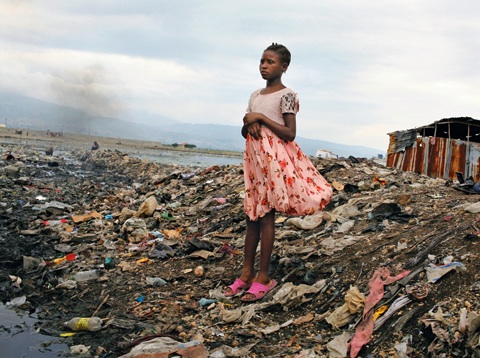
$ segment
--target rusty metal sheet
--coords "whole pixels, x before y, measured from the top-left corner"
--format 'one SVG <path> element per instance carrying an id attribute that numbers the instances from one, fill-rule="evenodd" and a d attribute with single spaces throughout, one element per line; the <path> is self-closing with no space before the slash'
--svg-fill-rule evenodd
<path id="1" fill-rule="evenodd" d="M 447 138 L 431 137 L 429 141 L 429 146 L 428 163 L 427 170 L 426 174 L 431 177 L 436 178 L 440 177 L 443 178 L 443 174 L 445 170 L 446 141 L 449 139 Z"/>
<path id="2" fill-rule="evenodd" d="M 480 166 L 480 146 L 476 143 L 470 143 L 468 158 L 469 166 L 469 171 L 468 175 L 472 176 L 476 182 L 480 182 L 480 174 L 479 170 Z"/>
<path id="3" fill-rule="evenodd" d="M 471 175 L 476 181 L 480 181 L 480 144 L 471 142 L 446 138 L 433 137 L 423 138 L 417 138 L 414 144 L 403 151 L 398 152 L 390 151 L 393 147 L 392 142 L 396 139 L 392 132 L 387 159 L 387 167 L 395 168 L 427 175 L 434 178 L 439 178 L 456 180 L 456 172 L 462 172 L 465 177 Z"/>
<path id="4" fill-rule="evenodd" d="M 456 179 L 456 172 L 460 172 L 466 176 L 469 176 L 465 171 L 467 159 L 466 152 L 467 149 L 466 142 L 459 140 L 452 140 L 450 162 L 450 166 L 448 174 L 448 178 Z"/>
<path id="5" fill-rule="evenodd" d="M 426 164 L 424 160 L 425 156 L 426 146 L 427 141 L 428 143 L 428 138 L 417 138 L 416 149 L 416 154 L 414 159 L 416 164 L 416 172 L 420 173 L 424 173 L 425 168 L 424 170 Z"/>
<path id="6" fill-rule="evenodd" d="M 396 167 L 396 162 L 394 165 L 395 153 L 395 147 L 396 137 L 395 133 L 391 133 L 389 137 L 389 145 L 387 151 L 387 157 L 386 166 L 389 167 Z"/>

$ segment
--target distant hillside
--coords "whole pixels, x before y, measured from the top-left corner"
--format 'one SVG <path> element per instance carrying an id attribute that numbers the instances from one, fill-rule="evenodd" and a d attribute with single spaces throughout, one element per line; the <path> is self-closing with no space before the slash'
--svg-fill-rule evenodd
<path id="1" fill-rule="evenodd" d="M 238 151 L 242 151 L 244 147 L 244 140 L 241 134 L 241 126 L 236 126 L 209 124 L 195 124 L 183 123 L 163 126 L 162 128 L 169 133 L 176 133 L 185 138 L 185 134 L 189 136 L 188 142 L 202 147 L 214 149 L 228 149 Z M 296 140 L 304 152 L 308 155 L 314 155 L 318 149 L 322 149 L 329 150 L 337 155 L 347 157 L 351 155 L 359 157 L 375 157 L 379 154 L 382 154 L 386 151 L 360 146 L 353 146 L 340 144 L 327 141 L 302 138 L 297 136 Z"/>
<path id="2" fill-rule="evenodd" d="M 148 119 L 151 125 L 130 122 L 123 119 L 95 116 L 74 108 L 62 106 L 28 97 L 10 94 L 0 94 L 0 123 L 5 123 L 8 127 L 65 132 L 120 138 L 157 141 L 166 144 L 187 142 L 200 148 L 238 151 L 242 151 L 244 147 L 244 140 L 240 135 L 241 127 L 226 125 L 180 123 L 166 117 L 149 115 Z M 318 149 L 330 150 L 337 155 L 347 157 L 351 155 L 358 157 L 375 157 L 379 154 L 383 154 L 384 150 L 375 149 L 362 146 L 353 146 L 318 140 L 297 137 L 297 141 L 307 155 L 314 155 Z M 142 116 L 142 121 L 148 120 Z"/>

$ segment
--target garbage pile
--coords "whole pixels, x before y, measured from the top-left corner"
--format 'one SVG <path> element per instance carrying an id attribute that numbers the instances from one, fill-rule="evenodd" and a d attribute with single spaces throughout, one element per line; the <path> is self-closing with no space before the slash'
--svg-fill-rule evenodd
<path id="1" fill-rule="evenodd" d="M 73 151 L 61 157 L 43 155 L 41 151 L 26 147 L 3 146 L 2 151 L 13 156 L 0 162 L 0 298 L 8 307 L 38 312 L 40 332 L 60 338 L 70 347 L 72 355 L 103 357 L 177 356 L 190 357 L 458 357 L 480 356 L 480 299 L 479 220 L 480 203 L 476 197 L 454 189 L 452 182 L 388 168 L 371 160 L 358 158 L 314 159 L 314 163 L 335 189 L 334 197 L 325 211 L 317 215 L 293 218 L 276 213 L 276 244 L 270 273 L 280 284 L 260 301 L 250 304 L 222 296 L 224 289 L 238 277 L 242 266 L 242 252 L 246 225 L 243 210 L 243 174 L 241 166 L 184 167 L 160 164 L 136 158 L 115 150 Z"/>

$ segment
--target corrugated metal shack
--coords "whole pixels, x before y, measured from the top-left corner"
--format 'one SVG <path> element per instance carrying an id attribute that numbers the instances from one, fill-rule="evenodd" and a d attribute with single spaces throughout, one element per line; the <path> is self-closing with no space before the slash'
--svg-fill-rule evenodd
<path id="1" fill-rule="evenodd" d="M 469 117 L 459 117 L 442 119 L 431 124 L 413 129 L 388 133 L 390 137 L 389 146 L 387 154 L 387 167 L 395 168 L 427 175 L 434 178 L 453 179 L 457 178 L 456 172 L 461 172 L 465 177 L 472 176 L 476 182 L 480 180 L 480 121 Z"/>

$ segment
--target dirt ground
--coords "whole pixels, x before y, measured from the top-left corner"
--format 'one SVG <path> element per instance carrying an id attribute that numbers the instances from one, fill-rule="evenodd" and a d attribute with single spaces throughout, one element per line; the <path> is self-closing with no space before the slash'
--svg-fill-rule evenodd
<path id="1" fill-rule="evenodd" d="M 70 346 L 86 345 L 91 356 L 118 357 L 127 354 L 135 346 L 157 337 L 169 337 L 180 342 L 196 342 L 212 357 L 346 357 L 346 344 L 365 323 L 363 302 L 340 323 L 331 324 L 334 311 L 340 310 L 355 287 L 379 315 L 403 296 L 407 304 L 396 311 L 371 335 L 358 353 L 359 357 L 470 357 L 479 354 L 478 324 L 480 277 L 477 197 L 454 189 L 455 183 L 390 169 L 369 160 L 358 158 L 313 161 L 317 168 L 335 187 L 334 198 L 315 226 L 301 218 L 296 221 L 277 213 L 277 236 L 271 274 L 280 284 L 259 303 L 249 304 L 223 298 L 218 294 L 237 277 L 241 269 L 245 223 L 242 209 L 243 177 L 241 165 L 219 166 L 204 168 L 159 164 L 139 159 L 105 145 L 95 152 L 87 147 L 95 139 L 86 137 L 78 142 L 54 140 L 62 150 L 60 155 L 47 156 L 23 134 L 23 144 L 8 144 L 9 132 L 1 146 L 4 158 L 10 150 L 15 159 L 0 161 L 0 299 L 5 303 L 23 295 L 27 301 L 17 309 L 38 311 L 40 332 L 56 337 L 72 332 L 62 324 L 72 317 L 102 317 L 104 328 L 95 332 L 81 331 L 60 339 Z M 79 271 L 98 269 L 101 277 L 85 283 L 72 280 Z M 369 286 L 377 272 L 386 284 L 374 292 Z M 75 252 L 75 260 L 56 263 L 50 261 Z M 165 285 L 151 286 L 146 278 L 163 278 Z M 393 282 L 387 279 L 403 272 L 408 275 Z M 437 282 L 426 282 L 435 274 Z M 372 300 L 380 292 L 384 299 Z M 65 282 L 75 282 L 71 288 Z"/>

